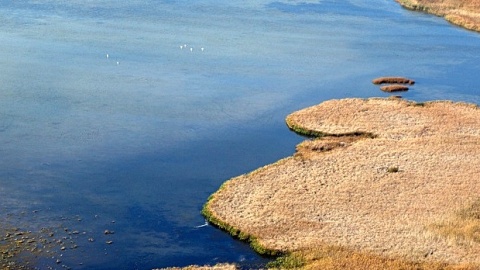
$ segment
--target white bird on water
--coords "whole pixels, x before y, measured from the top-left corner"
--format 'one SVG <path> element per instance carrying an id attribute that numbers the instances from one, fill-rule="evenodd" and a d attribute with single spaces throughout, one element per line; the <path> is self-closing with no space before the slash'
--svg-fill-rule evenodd
<path id="1" fill-rule="evenodd" d="M 107 52 L 106 56 L 107 60 L 109 58 L 109 54 Z"/>
<path id="2" fill-rule="evenodd" d="M 209 224 L 207 220 L 205 220 L 205 223 L 201 225 L 195 226 L 195 228 L 200 228 L 208 226 Z"/>
<path id="3" fill-rule="evenodd" d="M 179 46 L 181 50 L 186 49 L 187 49 L 187 44 L 184 44 Z M 191 53 L 192 51 L 193 53 L 194 48 L 192 47 L 188 47 Z M 203 52 L 205 49 L 206 48 L 202 47 L 199 49 Z"/>

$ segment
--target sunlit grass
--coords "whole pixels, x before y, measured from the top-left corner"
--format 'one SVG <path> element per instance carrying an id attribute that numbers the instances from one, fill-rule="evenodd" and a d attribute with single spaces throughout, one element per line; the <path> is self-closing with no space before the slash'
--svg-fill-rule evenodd
<path id="1" fill-rule="evenodd" d="M 320 269 L 326 270 L 343 269 L 364 269 L 375 270 L 392 269 L 417 270 L 421 269 L 428 270 L 453 269 L 479 269 L 475 267 L 477 266 L 464 264 L 460 265 L 450 265 L 446 263 L 434 262 L 415 262 L 399 258 L 389 258 L 370 253 L 353 251 L 346 248 L 330 246 L 324 246 L 301 251 L 294 252 L 288 255 L 279 258 L 275 261 L 267 265 L 270 269 L 303 269 L 307 270 Z"/>
<path id="2" fill-rule="evenodd" d="M 475 242 L 480 243 L 480 199 L 477 199 L 473 204 L 466 208 L 459 211 L 452 219 L 445 222 L 433 224 L 430 227 L 433 231 L 443 236 L 453 240 L 458 243 L 462 243 Z"/>

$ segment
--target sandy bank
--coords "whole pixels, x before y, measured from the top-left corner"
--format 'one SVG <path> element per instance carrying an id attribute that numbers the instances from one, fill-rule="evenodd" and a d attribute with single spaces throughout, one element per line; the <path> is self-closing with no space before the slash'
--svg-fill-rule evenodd
<path id="1" fill-rule="evenodd" d="M 480 32 L 480 0 L 395 0 L 406 8 L 425 12 L 443 17 L 448 21 L 456 25 L 475 31 Z"/>
<path id="2" fill-rule="evenodd" d="M 475 219 L 475 214 L 480 214 L 480 208 L 472 208 L 480 199 L 480 109 L 475 105 L 445 101 L 422 103 L 409 102 L 404 100 L 371 98 L 333 100 L 293 113 L 287 117 L 287 123 L 290 128 L 303 134 L 330 135 L 321 139 L 305 141 L 298 146 L 294 155 L 250 173 L 236 177 L 226 182 L 209 200 L 203 211 L 213 223 L 242 239 L 249 239 L 258 252 L 287 252 L 309 249 L 326 245 L 346 247 L 355 251 L 365 251 L 382 256 L 400 258 L 413 261 L 433 261 L 454 264 L 472 263 L 480 266 L 480 229 L 478 239 L 464 231 L 450 232 L 450 227 L 461 227 L 465 220 L 471 221 L 480 228 L 480 218 Z M 463 219 L 458 215 L 466 209 L 472 209 L 472 214 Z"/>

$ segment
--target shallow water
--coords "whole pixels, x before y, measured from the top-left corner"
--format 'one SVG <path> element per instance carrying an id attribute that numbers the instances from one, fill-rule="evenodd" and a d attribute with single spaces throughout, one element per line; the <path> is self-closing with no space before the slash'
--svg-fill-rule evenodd
<path id="1" fill-rule="evenodd" d="M 248 267 L 264 264 L 266 260 L 252 252 L 247 245 L 210 226 L 205 226 L 200 211 L 207 198 L 226 180 L 292 154 L 295 146 L 302 139 L 285 128 L 284 117 L 291 112 L 331 98 L 389 96 L 370 83 L 372 78 L 387 75 L 409 76 L 418 82 L 402 96 L 419 101 L 442 99 L 480 103 L 477 75 L 480 71 L 480 35 L 450 25 L 439 18 L 403 10 L 392 0 L 308 1 L 183 1 L 101 1 L 23 0 L 0 2 L 0 224 L 38 233 L 43 228 L 54 232 L 63 243 L 50 245 L 35 256 L 26 254 L 21 259 L 38 268 L 67 266 L 76 269 L 148 269 L 158 267 L 235 262 Z M 79 246 L 61 250 L 66 244 Z M 104 230 L 116 231 L 105 236 Z"/>

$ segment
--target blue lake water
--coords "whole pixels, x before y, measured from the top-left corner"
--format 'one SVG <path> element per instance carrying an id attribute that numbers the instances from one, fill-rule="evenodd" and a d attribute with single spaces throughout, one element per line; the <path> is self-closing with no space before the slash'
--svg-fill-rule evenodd
<path id="1" fill-rule="evenodd" d="M 44 231 L 54 232 L 61 243 L 51 245 L 33 255 L 27 252 L 17 259 L 39 269 L 69 267 L 73 269 L 133 269 L 233 262 L 249 268 L 264 264 L 268 260 L 257 255 L 245 244 L 210 226 L 205 226 L 200 211 L 207 198 L 226 180 L 292 154 L 300 138 L 286 128 L 283 118 L 291 112 L 332 98 L 388 96 L 370 82 L 374 77 L 389 75 L 407 76 L 418 82 L 402 96 L 418 101 L 445 99 L 480 104 L 480 35 L 451 25 L 439 18 L 404 10 L 392 0 L 300 1 L 138 0 L 124 2 L 109 0 L 88 1 L 72 0 L 19 1 L 0 1 L 0 225 L 34 233 Z M 105 229 L 116 233 L 105 234 Z"/>

